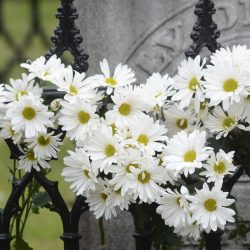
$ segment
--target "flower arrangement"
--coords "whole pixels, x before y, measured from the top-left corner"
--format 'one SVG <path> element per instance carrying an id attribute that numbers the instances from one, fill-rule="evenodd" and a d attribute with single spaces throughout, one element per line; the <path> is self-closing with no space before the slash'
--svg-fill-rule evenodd
<path id="1" fill-rule="evenodd" d="M 12 174 L 21 169 L 28 173 L 33 170 L 42 171 L 46 174 L 50 168 L 50 160 L 55 159 L 65 136 L 74 143 L 75 149 L 65 156 L 62 175 L 76 194 L 85 196 L 90 209 L 97 218 L 111 219 L 116 216 L 118 210 L 129 210 L 135 215 L 138 228 L 143 214 L 143 209 L 153 208 L 147 216 L 152 217 L 148 222 L 162 224 L 172 232 L 184 237 L 191 237 L 198 240 L 202 232 L 208 233 L 219 229 L 224 230 L 226 223 L 235 221 L 235 201 L 224 188 L 224 184 L 229 177 L 235 173 L 240 163 L 231 147 L 233 135 L 244 138 L 250 128 L 250 50 L 243 46 L 234 46 L 231 50 L 227 48 L 218 50 L 206 59 L 199 56 L 182 61 L 174 78 L 156 72 L 142 84 L 136 83 L 135 73 L 126 65 L 118 64 L 112 73 L 106 58 L 100 63 L 101 73 L 87 78 L 85 73 L 80 73 L 65 65 L 55 55 L 46 61 L 44 57 L 20 65 L 29 72 L 22 74 L 22 79 L 10 80 L 10 84 L 1 85 L 0 90 L 1 127 L 0 136 L 15 143 L 22 154 Z M 66 95 L 61 99 L 56 99 L 47 105 L 42 96 L 43 90 L 41 86 L 42 82 L 49 82 Z M 164 239 L 154 242 L 156 247 L 164 244 Z M 33 195 L 38 193 L 36 188 Z"/>

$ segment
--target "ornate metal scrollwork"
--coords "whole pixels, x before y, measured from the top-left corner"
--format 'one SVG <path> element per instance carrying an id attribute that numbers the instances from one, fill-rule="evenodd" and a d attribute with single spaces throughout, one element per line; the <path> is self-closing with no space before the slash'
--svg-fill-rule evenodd
<path id="1" fill-rule="evenodd" d="M 72 65 L 74 69 L 80 72 L 86 72 L 88 68 L 88 64 L 87 60 L 89 56 L 86 53 L 80 46 L 83 40 L 80 34 L 80 31 L 75 24 L 75 20 L 79 17 L 78 16 L 76 9 L 73 5 L 73 0 L 62 0 L 62 4 L 57 13 L 56 16 L 59 20 L 59 25 L 56 29 L 54 33 L 55 33 L 51 40 L 55 45 L 46 55 L 47 58 L 55 54 L 60 57 L 66 50 L 70 51 L 74 58 L 74 61 Z"/>
<path id="2" fill-rule="evenodd" d="M 212 16 L 216 12 L 213 1 L 209 0 L 199 0 L 199 1 L 196 5 L 194 13 L 198 18 L 193 28 L 193 30 L 190 36 L 193 41 L 193 44 L 187 49 L 185 53 L 187 57 L 194 57 L 200 53 L 203 47 L 207 47 L 213 53 L 216 49 L 220 48 L 220 44 L 217 42 L 217 38 L 220 36 L 220 32 L 217 30 L 217 26 L 213 20 Z"/>

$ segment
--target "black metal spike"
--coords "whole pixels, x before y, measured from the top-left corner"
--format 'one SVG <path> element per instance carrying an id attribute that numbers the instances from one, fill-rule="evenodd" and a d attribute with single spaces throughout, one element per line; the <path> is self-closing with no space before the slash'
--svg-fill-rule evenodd
<path id="1" fill-rule="evenodd" d="M 70 51 L 74 58 L 74 61 L 72 65 L 74 69 L 80 72 L 86 72 L 89 66 L 87 60 L 89 56 L 86 53 L 80 46 L 83 40 L 80 34 L 80 30 L 78 28 L 75 24 L 75 20 L 79 17 L 78 16 L 76 9 L 73 5 L 73 0 L 62 0 L 61 7 L 58 8 L 58 12 L 56 16 L 59 20 L 59 26 L 55 29 L 54 34 L 51 40 L 55 45 L 55 47 L 51 49 L 46 55 L 47 60 L 50 57 L 55 54 L 59 57 L 67 50 Z"/>
<path id="2" fill-rule="evenodd" d="M 216 12 L 213 1 L 209 0 L 198 0 L 200 1 L 196 4 L 194 13 L 198 18 L 193 28 L 193 30 L 190 36 L 193 41 L 193 44 L 187 49 L 185 53 L 187 57 L 191 57 L 193 58 L 198 55 L 201 51 L 203 47 L 207 47 L 213 53 L 216 49 L 220 48 L 220 44 L 217 42 L 217 38 L 220 36 L 220 32 L 217 30 L 217 26 L 213 20 L 212 16 Z"/>

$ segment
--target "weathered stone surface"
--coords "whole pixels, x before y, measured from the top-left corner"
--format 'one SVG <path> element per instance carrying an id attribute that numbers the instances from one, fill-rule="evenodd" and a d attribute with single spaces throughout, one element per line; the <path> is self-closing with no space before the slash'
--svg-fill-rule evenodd
<path id="1" fill-rule="evenodd" d="M 193 15 L 195 0 L 90 0 L 74 0 L 80 16 L 78 23 L 84 39 L 84 47 L 90 56 L 89 63 L 90 63 L 89 74 L 99 72 L 99 61 L 106 57 L 110 62 L 113 67 L 120 62 L 126 63 L 134 69 L 140 82 L 144 82 L 149 75 L 154 72 L 168 73 L 173 75 L 179 62 L 184 58 L 184 52 L 192 42 L 189 37 L 196 17 Z M 224 46 L 235 44 L 246 44 L 250 47 L 250 0 L 215 0 L 217 11 L 215 19 L 221 32 L 221 36 L 219 42 Z M 119 249 L 121 250 L 134 249 L 133 241 L 131 237 L 133 230 L 133 225 L 132 218 L 126 213 L 122 213 L 117 219 L 105 224 L 107 242 L 105 250 L 114 250 Z M 98 226 L 96 220 L 89 214 L 84 215 L 80 226 L 83 237 L 81 250 L 98 249 L 99 241 Z M 238 200 L 238 208 L 241 214 L 241 219 L 250 221 L 250 202 L 249 198 L 250 188 L 249 180 L 243 181 L 236 185 L 234 193 Z M 228 242 L 226 234 L 224 234 L 226 244 L 223 249 L 246 249 L 246 246 L 249 242 L 236 246 L 233 242 Z M 197 247 L 188 246 L 186 249 L 197 249 Z"/>

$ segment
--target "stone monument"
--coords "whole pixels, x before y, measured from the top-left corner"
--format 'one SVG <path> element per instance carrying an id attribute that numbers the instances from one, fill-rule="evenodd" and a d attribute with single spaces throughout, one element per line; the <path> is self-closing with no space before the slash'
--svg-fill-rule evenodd
<path id="1" fill-rule="evenodd" d="M 178 64 L 185 58 L 184 52 L 192 42 L 189 36 L 191 32 L 196 18 L 193 13 L 194 9 L 195 0 L 83 0 L 76 0 L 75 3 L 79 13 L 78 25 L 81 30 L 84 40 L 83 45 L 90 56 L 89 61 L 90 65 L 88 74 L 99 72 L 99 61 L 106 57 L 113 67 L 120 62 L 125 63 L 132 67 L 135 71 L 139 82 L 143 83 L 148 76 L 154 72 L 166 73 L 173 75 Z M 82 216 L 81 229 L 83 239 L 81 249 L 84 250 L 104 249 L 109 250 L 127 250 L 134 249 L 134 243 L 131 235 L 133 231 L 133 222 L 130 214 L 124 212 L 119 215 L 117 219 L 104 223 L 106 234 L 106 243 L 105 247 L 100 247 L 99 240 L 98 223 L 90 213 L 87 213 Z M 233 44 L 246 44 L 250 47 L 250 0 L 214 0 L 217 10 L 214 18 L 222 35 L 218 41 L 224 46 L 229 46 Z M 244 177 L 235 185 L 233 193 L 238 200 L 237 205 L 240 216 L 240 220 L 250 222 L 250 186 L 249 179 Z M 224 233 L 224 241 L 225 249 L 247 249 L 250 245 L 250 237 L 237 245 L 233 242 L 227 240 L 227 233 Z M 185 249 L 197 249 L 197 246 L 191 242 Z"/>

